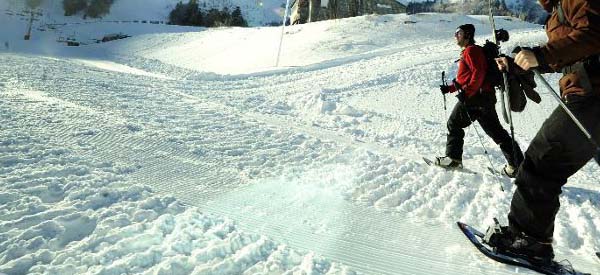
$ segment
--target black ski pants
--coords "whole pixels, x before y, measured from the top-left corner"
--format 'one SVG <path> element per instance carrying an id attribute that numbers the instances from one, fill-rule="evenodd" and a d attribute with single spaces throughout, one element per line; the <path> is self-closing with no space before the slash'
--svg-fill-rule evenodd
<path id="1" fill-rule="evenodd" d="M 526 151 L 524 160 L 520 168 L 515 181 L 517 189 L 512 198 L 511 207 L 508 217 L 510 226 L 518 232 L 522 232 L 543 242 L 551 242 L 553 234 L 555 217 L 560 206 L 559 201 L 562 186 L 566 183 L 568 178 L 575 173 L 593 157 L 596 150 L 564 110 L 558 107 L 543 124 Z M 575 116 L 595 139 L 596 143 L 600 143 L 600 97 L 569 95 L 566 104 Z"/>
<path id="2" fill-rule="evenodd" d="M 515 167 L 519 166 L 523 159 L 523 154 L 517 143 L 513 143 L 512 139 L 508 133 L 502 126 L 500 122 L 496 111 L 493 104 L 488 107 L 474 106 L 468 106 L 461 102 L 457 102 L 448 120 L 447 126 L 448 130 L 446 150 L 446 156 L 456 160 L 462 160 L 463 149 L 465 132 L 464 129 L 472 124 L 473 121 L 478 121 L 480 125 L 488 136 L 492 138 L 495 143 L 499 145 L 508 163 Z"/>

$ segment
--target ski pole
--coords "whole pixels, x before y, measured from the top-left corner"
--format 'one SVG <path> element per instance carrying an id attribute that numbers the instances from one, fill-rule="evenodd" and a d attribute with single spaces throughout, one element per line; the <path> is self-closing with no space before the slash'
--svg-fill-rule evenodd
<path id="1" fill-rule="evenodd" d="M 443 94 L 443 105 L 445 113 L 447 109 L 446 106 L 446 96 L 447 95 Z M 445 75 L 445 71 L 442 71 L 442 85 L 446 85 Z"/>
<path id="2" fill-rule="evenodd" d="M 493 167 L 493 162 L 492 162 L 489 154 L 488 153 L 486 146 L 484 145 L 482 137 L 474 124 L 475 121 L 473 121 L 469 113 L 465 103 L 461 103 L 463 106 L 469 120 L 471 121 L 472 127 L 475 131 L 480 143 L 484 150 L 484 152 L 489 163 L 490 163 L 491 167 Z M 505 191 L 500 181 L 500 190 L 504 192 Z M 497 179 L 498 179 L 496 174 L 494 173 Z"/>
<path id="3" fill-rule="evenodd" d="M 502 114 L 504 121 L 508 124 L 510 124 L 508 115 L 507 115 L 505 99 L 505 94 L 508 94 L 508 77 L 506 72 L 503 72 L 502 76 L 503 74 L 504 89 L 501 89 Z M 493 14 L 492 4 L 491 0 L 488 0 L 489 14 L 488 13 L 489 17 L 490 24 L 492 31 L 492 35 L 493 41 L 499 49 L 500 45 L 500 41 L 499 43 L 497 36 L 496 38 L 496 29 L 495 22 Z"/>
<path id="4" fill-rule="evenodd" d="M 596 153 L 594 157 L 595 161 L 600 165 L 600 148 L 594 140 L 589 132 L 585 128 L 581 123 L 575 116 L 568 108 L 559 95 L 550 85 L 546 80 L 539 72 L 538 70 L 533 70 L 535 74 L 541 81 L 551 93 L 558 102 L 560 106 L 568 115 L 575 124 L 596 149 Z"/>
<path id="5" fill-rule="evenodd" d="M 517 155 L 516 142 L 514 131 L 514 126 L 512 116 L 511 103 L 510 98 L 509 87 L 507 71 L 503 71 L 504 90 L 503 98 L 504 100 L 504 96 L 506 96 L 506 103 L 505 105 L 503 100 L 502 105 L 503 114 L 505 121 L 508 120 L 507 123 L 508 123 L 510 127 L 510 131 L 512 142 L 513 152 L 513 159 L 515 160 L 517 159 Z"/>
<path id="6" fill-rule="evenodd" d="M 465 102 L 460 102 L 459 104 L 463 105 L 464 110 L 467 115 L 468 118 L 471 123 L 472 128 L 474 129 L 480 143 L 484 150 L 484 154 L 485 154 L 487 159 L 491 166 L 492 167 L 493 167 L 493 163 L 491 160 L 490 155 L 489 155 L 486 147 L 483 142 L 483 140 L 477 129 L 474 124 L 475 121 L 471 118 L 470 114 L 469 114 L 467 106 Z M 459 92 L 460 93 L 464 93 L 464 89 L 463 91 L 458 85 L 458 83 L 454 82 L 455 87 Z M 500 187 L 500 190 L 504 192 L 505 191 L 497 175 L 494 172 L 494 176 L 499 180 Z"/>
<path id="7" fill-rule="evenodd" d="M 509 124 L 511 123 L 511 119 L 507 113 L 507 105 L 506 101 L 508 101 L 508 104 L 510 104 L 510 100 L 506 98 L 508 98 L 508 90 L 509 86 L 507 73 L 503 71 L 503 77 L 504 87 L 501 87 L 500 92 L 501 90 L 501 94 L 502 114 L 503 118 L 506 123 Z"/>
<path id="8" fill-rule="evenodd" d="M 443 99 L 444 115 L 443 120 L 446 121 L 448 120 L 447 110 L 446 101 L 446 94 L 442 93 L 443 97 Z M 442 85 L 446 85 L 445 76 L 445 71 L 442 71 Z M 442 125 L 442 130 L 443 128 L 442 135 L 443 136 L 445 135 L 446 127 L 443 126 L 443 123 Z"/>
<path id="9" fill-rule="evenodd" d="M 492 5 L 491 0 L 488 1 L 489 7 L 489 17 L 490 25 L 492 29 L 492 36 L 493 40 L 496 45 L 499 45 L 499 41 L 498 43 L 495 33 L 496 33 L 495 21 L 493 15 Z"/>

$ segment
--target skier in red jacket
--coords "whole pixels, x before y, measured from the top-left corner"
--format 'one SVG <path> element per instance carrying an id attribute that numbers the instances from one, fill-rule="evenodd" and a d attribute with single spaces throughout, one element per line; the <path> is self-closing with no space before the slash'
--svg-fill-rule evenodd
<path id="1" fill-rule="evenodd" d="M 517 143 L 513 141 L 509 134 L 501 125 L 495 107 L 496 100 L 494 88 L 485 78 L 488 67 L 483 49 L 475 44 L 474 38 L 475 30 L 473 24 L 466 24 L 458 27 L 455 33 L 455 37 L 457 44 L 462 50 L 458 66 L 457 78 L 453 80 L 454 85 L 441 85 L 440 89 L 443 94 L 458 92 L 457 97 L 459 101 L 455 106 L 447 122 L 448 133 L 447 137 L 446 156 L 436 158 L 435 163 L 440 166 L 449 168 L 462 167 L 462 158 L 465 133 L 463 129 L 469 126 L 474 121 L 478 121 L 485 133 L 493 139 L 495 143 L 499 145 L 507 161 L 503 171 L 508 177 L 514 177 L 523 158 L 523 154 Z"/>

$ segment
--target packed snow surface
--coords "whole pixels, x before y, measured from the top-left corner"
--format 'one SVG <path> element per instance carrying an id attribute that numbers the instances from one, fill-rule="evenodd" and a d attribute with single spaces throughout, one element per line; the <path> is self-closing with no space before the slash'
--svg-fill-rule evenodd
<path id="1" fill-rule="evenodd" d="M 446 118 L 457 99 L 447 95 L 447 111 L 438 89 L 442 71 L 453 78 L 459 51 L 452 38 L 456 25 L 474 23 L 479 44 L 491 37 L 487 17 L 439 14 L 367 16 L 288 27 L 284 30 L 281 53 L 276 67 L 281 28 L 273 27 L 211 29 L 115 22 L 58 25 L 55 29 L 44 28 L 45 20 L 36 21 L 31 41 L 22 41 L 26 21 L 15 15 L 0 16 L 0 184 L 0 273 L 11 274 L 454 274 L 536 274 L 531 271 L 494 263 L 475 251 L 454 224 L 460 220 L 483 230 L 497 217 L 504 224 L 515 187 L 508 178 L 491 175 L 487 167 L 500 168 L 505 163 L 499 148 L 484 135 L 481 144 L 476 133 L 484 134 L 477 124 L 467 130 L 464 159 L 468 172 L 446 171 L 425 165 L 421 158 L 444 154 Z M 578 269 L 599 275 L 600 263 L 594 252 L 600 250 L 600 170 L 591 161 L 564 186 L 556 225 L 554 245 L 557 259 L 567 259 Z M 543 101 L 538 105 L 530 102 L 524 112 L 513 115 L 517 142 L 525 149 L 542 123 L 556 105 L 548 91 L 539 87 Z M 534 45 L 546 41 L 542 27 L 507 18 L 497 18 L 497 25 L 510 31 L 512 39 L 501 47 L 505 53 L 518 45 Z M 64 35 L 86 42 L 120 31 L 133 37 L 106 43 L 88 43 L 74 48 L 55 41 Z M 546 75 L 556 85 L 559 75 Z"/>

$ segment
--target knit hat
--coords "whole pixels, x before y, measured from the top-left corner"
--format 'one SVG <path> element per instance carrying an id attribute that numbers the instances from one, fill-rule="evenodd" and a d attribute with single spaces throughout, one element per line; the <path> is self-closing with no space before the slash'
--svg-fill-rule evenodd
<path id="1" fill-rule="evenodd" d="M 465 35 L 471 38 L 473 38 L 475 33 L 475 29 L 474 25 L 470 24 L 463 24 L 465 25 L 461 25 L 457 28 L 463 31 Z"/>

